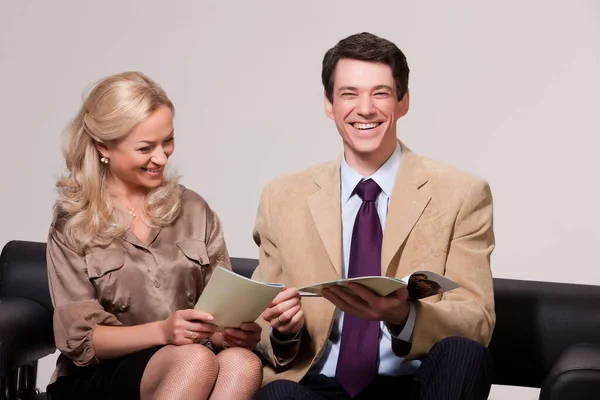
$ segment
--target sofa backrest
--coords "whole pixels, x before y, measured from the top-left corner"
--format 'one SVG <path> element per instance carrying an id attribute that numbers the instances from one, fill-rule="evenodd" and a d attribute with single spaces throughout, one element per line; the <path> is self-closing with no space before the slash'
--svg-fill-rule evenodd
<path id="1" fill-rule="evenodd" d="M 489 347 L 494 357 L 496 366 L 496 384 L 536 387 L 541 387 L 544 379 L 562 352 L 572 345 L 578 343 L 600 343 L 600 286 L 504 279 L 494 278 L 495 302 L 497 321 L 492 340 Z"/>
<path id="2" fill-rule="evenodd" d="M 48 283 L 46 261 L 46 243 L 22 241 L 10 241 L 4 247 L 0 255 L 0 299 L 4 297 L 23 297 L 36 302 L 51 311 L 53 308 L 49 292 Z"/>

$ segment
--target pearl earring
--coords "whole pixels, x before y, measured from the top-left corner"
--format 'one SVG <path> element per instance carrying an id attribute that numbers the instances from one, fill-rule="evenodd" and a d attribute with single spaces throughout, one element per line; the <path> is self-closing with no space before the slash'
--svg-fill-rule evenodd
<path id="1" fill-rule="evenodd" d="M 107 157 L 101 157 L 100 161 L 105 164 L 108 164 L 109 160 Z"/>

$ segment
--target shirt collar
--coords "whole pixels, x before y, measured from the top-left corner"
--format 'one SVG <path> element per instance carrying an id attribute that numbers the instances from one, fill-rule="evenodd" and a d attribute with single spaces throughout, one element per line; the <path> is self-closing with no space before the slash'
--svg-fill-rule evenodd
<path id="1" fill-rule="evenodd" d="M 340 176 L 341 180 L 341 198 L 343 203 L 347 202 L 351 197 L 357 184 L 364 180 L 371 178 L 377 183 L 388 198 L 390 198 L 395 184 L 396 174 L 400 164 L 401 158 L 401 148 L 399 142 L 392 154 L 378 170 L 370 176 L 364 177 L 350 167 L 343 156 L 341 162 Z"/>

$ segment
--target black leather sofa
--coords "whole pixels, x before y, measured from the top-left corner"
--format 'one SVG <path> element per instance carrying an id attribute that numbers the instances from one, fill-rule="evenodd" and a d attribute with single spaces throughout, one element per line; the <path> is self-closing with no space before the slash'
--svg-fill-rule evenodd
<path id="1" fill-rule="evenodd" d="M 494 278 L 497 322 L 490 348 L 495 360 L 497 384 L 541 388 L 540 400 L 570 399 L 584 400 L 600 398 L 600 286 L 524 281 Z M 45 243 L 13 241 L 5 245 L 0 256 L 0 399 L 41 399 L 46 397 L 36 391 L 37 360 L 55 351 L 52 327 L 52 307 L 47 283 Z M 257 262 L 253 259 L 232 258 L 234 271 L 249 277 Z"/>

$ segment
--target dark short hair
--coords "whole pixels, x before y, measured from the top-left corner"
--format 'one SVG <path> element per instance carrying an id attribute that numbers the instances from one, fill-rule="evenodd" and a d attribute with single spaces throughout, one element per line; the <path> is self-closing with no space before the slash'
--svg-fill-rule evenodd
<path id="1" fill-rule="evenodd" d="M 334 74 L 336 65 L 340 59 L 352 59 L 384 64 L 390 66 L 396 85 L 398 101 L 402 99 L 408 88 L 409 69 L 405 55 L 396 45 L 388 40 L 367 32 L 355 34 L 341 40 L 333 47 L 326 52 L 322 64 L 322 80 L 326 95 L 330 102 L 333 102 Z"/>

